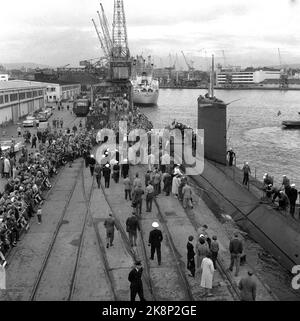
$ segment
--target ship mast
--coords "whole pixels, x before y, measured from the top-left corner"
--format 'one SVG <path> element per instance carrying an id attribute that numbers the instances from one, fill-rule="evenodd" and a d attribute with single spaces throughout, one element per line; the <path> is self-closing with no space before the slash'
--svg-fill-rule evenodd
<path id="1" fill-rule="evenodd" d="M 210 76 L 210 87 L 209 94 L 210 98 L 213 98 L 214 96 L 214 55 L 212 55 L 212 66 Z"/>

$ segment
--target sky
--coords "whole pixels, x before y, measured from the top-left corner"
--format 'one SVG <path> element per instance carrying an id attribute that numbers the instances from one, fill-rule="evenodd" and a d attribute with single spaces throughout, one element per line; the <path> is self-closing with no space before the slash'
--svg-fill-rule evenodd
<path id="1" fill-rule="evenodd" d="M 214 54 L 217 61 L 224 65 L 259 66 L 279 65 L 278 47 L 280 49 L 282 64 L 300 63 L 300 0 L 171 0 L 124 0 L 129 47 L 132 55 L 140 54 L 152 56 L 157 67 L 172 65 L 177 54 L 177 69 L 186 69 L 181 50 L 185 53 L 188 61 L 194 61 L 194 67 L 205 69 L 209 63 L 208 57 Z M 100 0 L 1 0 L 0 35 L 0 63 L 33 62 L 57 67 L 66 65 L 77 66 L 81 60 L 96 58 L 103 55 L 91 18 L 97 19 L 97 12 L 100 8 Z M 113 0 L 101 0 L 111 27 L 113 20 Z"/>

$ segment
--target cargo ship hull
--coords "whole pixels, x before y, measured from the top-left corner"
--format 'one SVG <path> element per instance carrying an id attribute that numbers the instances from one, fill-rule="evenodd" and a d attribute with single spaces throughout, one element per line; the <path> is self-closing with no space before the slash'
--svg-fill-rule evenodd
<path id="1" fill-rule="evenodd" d="M 134 91 L 133 96 L 133 102 L 135 105 L 139 105 L 144 106 L 142 105 L 149 106 L 156 106 L 158 101 L 159 94 L 158 90 L 157 92 L 142 92 Z"/>

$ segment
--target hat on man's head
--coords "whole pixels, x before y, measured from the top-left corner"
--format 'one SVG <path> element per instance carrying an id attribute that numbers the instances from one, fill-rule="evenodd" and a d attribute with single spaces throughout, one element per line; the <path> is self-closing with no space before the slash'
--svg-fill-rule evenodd
<path id="1" fill-rule="evenodd" d="M 159 226 L 160 225 L 156 222 L 153 222 L 152 225 L 153 228 L 158 228 Z"/>
<path id="2" fill-rule="evenodd" d="M 135 265 L 137 266 L 141 266 L 141 261 L 135 261 Z"/>
<path id="3" fill-rule="evenodd" d="M 291 184 L 291 187 L 295 187 L 296 185 L 295 184 Z"/>

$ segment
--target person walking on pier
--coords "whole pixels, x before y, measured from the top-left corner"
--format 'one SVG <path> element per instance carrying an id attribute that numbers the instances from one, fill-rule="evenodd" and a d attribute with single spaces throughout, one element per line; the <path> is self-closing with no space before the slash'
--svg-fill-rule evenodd
<path id="1" fill-rule="evenodd" d="M 105 182 L 105 188 L 109 188 L 110 182 L 110 178 L 111 172 L 110 165 L 108 164 L 106 164 L 103 169 L 103 174 Z"/>
<path id="2" fill-rule="evenodd" d="M 211 258 L 213 262 L 214 268 L 216 271 L 216 263 L 218 255 L 219 249 L 219 244 L 217 240 L 217 236 L 215 234 L 212 238 L 211 245 L 210 243 Z"/>
<path id="3" fill-rule="evenodd" d="M 234 237 L 230 242 L 229 249 L 231 256 L 231 261 L 229 269 L 231 271 L 233 271 L 233 267 L 235 264 L 236 268 L 235 276 L 238 276 L 239 271 L 241 254 L 242 254 L 243 250 L 243 245 L 241 241 L 238 237 L 239 236 L 237 232 L 235 234 L 234 232 Z"/>
<path id="4" fill-rule="evenodd" d="M 163 237 L 162 232 L 158 229 L 159 225 L 157 222 L 153 222 L 151 227 L 155 228 L 150 232 L 149 237 L 148 246 L 151 246 L 151 255 L 150 259 L 153 260 L 154 260 L 154 256 L 155 252 L 157 253 L 158 265 L 161 265 L 161 243 L 163 239 Z"/>
<path id="5" fill-rule="evenodd" d="M 38 224 L 41 224 L 42 222 L 42 202 L 38 205 L 37 214 Z"/>
<path id="6" fill-rule="evenodd" d="M 172 188 L 172 175 L 171 177 L 170 173 L 166 172 L 165 174 L 164 172 L 163 180 L 164 186 L 163 190 L 166 194 L 166 196 L 169 196 Z"/>
<path id="7" fill-rule="evenodd" d="M 109 248 L 109 246 L 113 246 L 114 237 L 115 221 L 113 217 L 112 218 L 112 213 L 109 213 L 109 217 L 105 220 L 104 225 L 104 226 L 106 230 L 106 234 L 107 246 L 105 247 Z"/>
<path id="8" fill-rule="evenodd" d="M 191 272 L 190 276 L 193 277 L 195 277 L 195 258 L 194 246 L 192 242 L 194 239 L 194 237 L 193 236 L 189 236 L 187 246 L 187 269 Z"/>
<path id="9" fill-rule="evenodd" d="M 214 295 L 211 293 L 213 281 L 214 269 L 213 261 L 211 259 L 211 255 L 208 251 L 205 258 L 203 258 L 201 265 L 201 272 L 202 270 L 201 277 L 201 287 L 203 287 L 205 291 L 204 294 L 204 296 L 206 296 L 210 297 Z"/>
<path id="10" fill-rule="evenodd" d="M 34 134 L 32 138 L 32 142 L 31 146 L 32 150 L 34 147 L 36 149 L 37 138 L 35 134 Z"/>
<path id="11" fill-rule="evenodd" d="M 143 268 L 140 261 L 136 261 L 134 267 L 129 274 L 128 279 L 128 280 L 130 283 L 130 299 L 131 301 L 135 301 L 136 296 L 138 293 L 140 300 L 141 301 L 146 301 L 144 297 L 143 288 L 142 278 Z"/>
<path id="12" fill-rule="evenodd" d="M 117 183 L 119 182 L 120 174 L 120 167 L 118 161 L 116 160 L 113 166 L 113 178 L 116 184 Z"/>
<path id="13" fill-rule="evenodd" d="M 124 159 L 121 167 L 122 177 L 125 179 L 128 175 L 129 171 L 129 167 L 128 160 L 126 159 Z"/>
<path id="14" fill-rule="evenodd" d="M 143 200 L 142 196 L 144 193 L 144 191 L 142 187 L 142 183 L 139 183 L 137 187 L 134 190 L 133 197 L 133 203 L 136 204 L 136 215 L 141 215 L 142 213 L 142 206 Z"/>
<path id="15" fill-rule="evenodd" d="M 139 173 L 136 173 L 136 176 L 133 182 L 133 189 L 137 188 L 139 185 L 142 186 L 142 182 L 140 178 L 139 177 Z"/>
<path id="16" fill-rule="evenodd" d="M 256 283 L 253 278 L 253 274 L 252 271 L 248 271 L 247 275 L 246 277 L 242 277 L 238 285 L 238 287 L 240 291 L 241 297 L 241 301 L 255 301 L 256 299 Z"/>
<path id="17" fill-rule="evenodd" d="M 186 183 L 182 189 L 183 199 L 183 206 L 185 210 L 188 207 L 192 209 L 193 209 L 192 198 L 192 190 L 190 186 Z"/>
<path id="18" fill-rule="evenodd" d="M 151 212 L 152 210 L 152 204 L 154 196 L 154 190 L 153 186 L 150 181 L 145 189 L 146 195 L 146 212 Z"/>
<path id="19" fill-rule="evenodd" d="M 89 164 L 91 176 L 93 177 L 95 168 L 96 162 L 94 155 L 91 155 L 89 158 Z"/>
<path id="20" fill-rule="evenodd" d="M 131 216 L 127 218 L 126 223 L 126 230 L 128 233 L 129 240 L 131 247 L 136 246 L 138 245 L 136 244 L 137 238 L 137 231 L 141 229 L 140 228 L 138 220 L 135 214 L 133 212 Z"/>
<path id="21" fill-rule="evenodd" d="M 292 184 L 291 187 L 289 194 L 290 208 L 290 213 L 293 218 L 295 218 L 295 209 L 296 203 L 298 196 L 298 191 L 295 187 L 295 184 Z"/>
<path id="22" fill-rule="evenodd" d="M 209 252 L 209 248 L 207 243 L 205 240 L 205 236 L 202 234 L 201 234 L 198 241 L 196 245 L 196 250 L 197 258 L 196 264 L 198 273 L 200 272 L 201 268 L 202 261 L 206 256 Z"/>
<path id="23" fill-rule="evenodd" d="M 249 165 L 248 162 L 245 162 L 245 163 L 242 169 L 243 171 L 244 176 L 243 179 L 243 185 L 248 185 L 249 181 L 249 175 L 251 174 L 251 170 Z"/>
<path id="24" fill-rule="evenodd" d="M 101 167 L 99 163 L 96 163 L 94 173 L 95 171 L 97 185 L 100 190 L 101 184 L 101 171 L 102 171 Z"/>
<path id="25" fill-rule="evenodd" d="M 130 179 L 127 175 L 123 182 L 125 189 L 125 199 L 126 201 L 129 197 L 130 202 L 132 199 L 131 193 L 132 185 Z"/>

